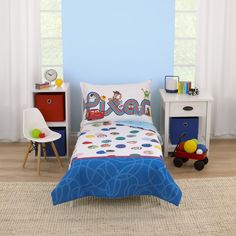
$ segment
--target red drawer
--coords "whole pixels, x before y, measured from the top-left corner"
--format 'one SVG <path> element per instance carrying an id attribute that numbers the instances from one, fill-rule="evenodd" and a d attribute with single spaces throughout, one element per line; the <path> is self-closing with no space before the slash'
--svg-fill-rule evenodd
<path id="1" fill-rule="evenodd" d="M 36 107 L 40 110 L 44 117 L 46 121 L 64 121 L 65 119 L 65 94 L 63 93 L 38 93 L 36 94 L 35 95 L 35 107 Z"/>

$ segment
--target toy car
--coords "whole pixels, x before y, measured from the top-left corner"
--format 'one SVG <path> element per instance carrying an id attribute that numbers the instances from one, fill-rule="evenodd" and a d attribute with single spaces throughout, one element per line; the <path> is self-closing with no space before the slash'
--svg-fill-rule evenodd
<path id="1" fill-rule="evenodd" d="M 179 149 L 179 145 L 178 144 L 173 154 L 174 158 L 173 162 L 175 166 L 180 168 L 183 164 L 184 163 L 188 161 L 190 159 L 196 160 L 194 163 L 194 168 L 199 171 L 203 169 L 206 164 L 208 163 L 207 152 L 207 151 L 201 154 L 193 153 L 188 153 L 184 151 Z"/>
<path id="2" fill-rule="evenodd" d="M 100 111 L 97 109 L 92 109 L 88 111 L 87 114 L 87 119 L 90 120 L 95 120 L 104 118 L 104 112 Z"/>

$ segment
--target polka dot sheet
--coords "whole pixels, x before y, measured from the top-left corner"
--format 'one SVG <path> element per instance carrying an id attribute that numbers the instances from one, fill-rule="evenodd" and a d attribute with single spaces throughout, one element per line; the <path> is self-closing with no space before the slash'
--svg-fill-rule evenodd
<path id="1" fill-rule="evenodd" d="M 97 122 L 85 125 L 81 131 L 72 157 L 72 161 L 74 159 L 100 157 L 151 157 L 162 158 L 162 153 L 160 144 L 157 133 L 155 130 L 155 128 L 147 130 L 140 125 L 140 127 L 134 127 L 131 125 L 125 125 L 118 122 Z"/>

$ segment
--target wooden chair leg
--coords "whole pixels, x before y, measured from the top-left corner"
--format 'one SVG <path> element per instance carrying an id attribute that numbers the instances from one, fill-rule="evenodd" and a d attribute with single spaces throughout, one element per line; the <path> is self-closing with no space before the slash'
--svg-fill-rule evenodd
<path id="1" fill-rule="evenodd" d="M 23 163 L 22 167 L 25 168 L 25 165 L 29 155 L 31 149 L 33 144 L 32 145 L 32 141 L 30 141 L 30 143 L 28 145 L 27 149 Z"/>
<path id="2" fill-rule="evenodd" d="M 43 149 L 44 158 L 46 161 L 47 156 L 46 155 L 46 144 L 44 143 L 42 143 L 42 148 L 43 146 L 42 150 Z"/>
<path id="3" fill-rule="evenodd" d="M 53 141 L 52 143 L 51 141 L 51 145 L 54 152 L 59 163 L 61 167 L 63 167 L 61 161 L 61 159 L 59 155 L 56 147 Z"/>
<path id="4" fill-rule="evenodd" d="M 37 158 L 37 172 L 40 177 L 40 167 L 41 153 L 41 145 L 42 144 L 38 143 L 38 150 L 36 151 L 38 151 L 37 155 L 38 153 Z"/>
<path id="5" fill-rule="evenodd" d="M 51 145 L 54 152 L 59 163 L 61 167 L 63 167 L 62 164 L 61 160 L 55 145 L 54 142 L 51 142 Z"/>

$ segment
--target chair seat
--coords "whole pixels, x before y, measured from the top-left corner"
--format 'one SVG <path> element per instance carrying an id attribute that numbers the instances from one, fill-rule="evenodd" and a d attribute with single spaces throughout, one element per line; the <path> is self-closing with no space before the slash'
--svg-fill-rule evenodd
<path id="1" fill-rule="evenodd" d="M 62 165 L 61 160 L 54 142 L 55 141 L 61 138 L 62 136 L 61 134 L 51 130 L 48 126 L 43 116 L 39 110 L 40 109 L 34 108 L 29 108 L 24 110 L 23 115 L 23 134 L 26 139 L 30 140 L 30 142 L 27 148 L 27 152 L 26 152 L 23 164 L 23 168 L 24 168 L 30 152 L 34 149 L 35 149 L 35 145 L 32 143 L 36 142 L 38 150 L 37 151 L 37 171 L 39 176 L 40 174 L 40 170 L 41 150 L 41 146 L 45 147 L 43 148 L 44 158 L 46 159 L 45 143 L 51 143 L 52 148 L 57 159 L 61 167 L 62 167 Z M 47 135 L 43 138 L 33 138 L 32 135 L 32 131 L 37 128 L 41 131 L 39 132 L 43 132 Z"/>
<path id="2" fill-rule="evenodd" d="M 36 138 L 30 137 L 29 139 L 29 137 L 27 138 L 34 142 L 43 143 L 52 142 L 57 140 L 61 138 L 62 135 L 59 133 L 55 132 L 51 130 L 50 130 L 48 134 L 47 134 L 45 138 Z"/>

